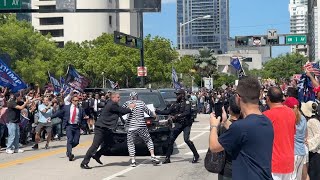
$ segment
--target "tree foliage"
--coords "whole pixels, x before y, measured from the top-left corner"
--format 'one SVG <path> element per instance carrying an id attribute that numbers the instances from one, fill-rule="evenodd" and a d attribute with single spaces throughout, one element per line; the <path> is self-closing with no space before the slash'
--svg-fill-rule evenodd
<path id="1" fill-rule="evenodd" d="M 299 54 L 286 54 L 273 59 L 264 64 L 263 69 L 259 74 L 264 78 L 281 79 L 286 79 L 290 78 L 294 74 L 300 74 L 302 71 L 302 65 L 306 64 L 307 58 Z"/>
<path id="2" fill-rule="evenodd" d="M 200 76 L 203 77 L 211 77 L 216 74 L 217 70 L 217 63 L 216 59 L 210 49 L 209 49 L 205 47 L 205 48 L 199 50 L 199 53 L 200 55 L 195 56 L 195 68 Z"/>

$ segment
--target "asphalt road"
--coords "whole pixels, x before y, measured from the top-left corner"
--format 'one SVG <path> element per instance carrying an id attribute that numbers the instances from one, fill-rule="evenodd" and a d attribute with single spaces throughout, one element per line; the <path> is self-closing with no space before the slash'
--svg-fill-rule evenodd
<path id="1" fill-rule="evenodd" d="M 177 138 L 174 154 L 171 159 L 172 164 L 163 164 L 156 166 L 151 165 L 150 156 L 141 156 L 137 157 L 138 166 L 134 168 L 130 167 L 130 158 L 127 156 L 103 156 L 101 159 L 104 165 L 100 165 L 93 160 L 88 164 L 94 169 L 88 170 L 84 170 L 80 168 L 80 164 L 86 151 L 92 142 L 93 135 L 81 136 L 81 140 L 80 144 L 73 152 L 77 158 L 74 162 L 69 162 L 65 154 L 66 150 L 66 140 L 51 142 L 51 149 L 45 150 L 44 147 L 45 143 L 39 144 L 39 150 L 33 151 L 30 146 L 24 147 L 25 152 L 20 154 L 6 154 L 3 148 L 0 153 L 0 180 L 30 180 L 32 179 L 45 180 L 108 180 L 113 179 L 118 180 L 127 180 L 131 179 L 138 180 L 181 180 L 217 180 L 217 175 L 207 172 L 203 165 L 203 161 L 208 147 L 209 125 L 209 115 L 199 115 L 193 126 L 191 134 L 191 139 L 195 144 L 201 157 L 199 163 L 193 165 L 191 162 L 193 156 L 188 146 L 184 143 L 182 134 Z M 159 157 L 163 160 L 164 157 Z"/>

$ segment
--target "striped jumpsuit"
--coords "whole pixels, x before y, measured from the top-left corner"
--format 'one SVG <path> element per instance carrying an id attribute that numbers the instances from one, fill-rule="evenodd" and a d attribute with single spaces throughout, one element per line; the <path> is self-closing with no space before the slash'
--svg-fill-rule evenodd
<path id="1" fill-rule="evenodd" d="M 151 116 L 151 112 L 143 101 L 137 100 L 131 100 L 124 103 L 123 107 L 127 109 L 128 105 L 133 103 L 137 105 L 136 106 L 128 116 L 126 124 L 127 130 L 127 144 L 130 157 L 134 157 L 135 155 L 135 146 L 134 142 L 137 135 L 141 137 L 147 145 L 147 146 L 149 150 L 150 151 L 154 150 L 154 145 L 148 130 L 144 117 L 144 113 L 146 113 L 150 116 Z"/>

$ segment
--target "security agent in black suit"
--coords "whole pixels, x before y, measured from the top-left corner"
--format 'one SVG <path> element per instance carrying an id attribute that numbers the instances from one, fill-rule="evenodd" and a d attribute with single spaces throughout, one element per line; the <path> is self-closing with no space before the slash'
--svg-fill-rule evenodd
<path id="1" fill-rule="evenodd" d="M 101 148 L 97 153 L 97 150 L 99 147 L 104 141 L 106 139 L 112 135 L 112 130 L 115 129 L 118 121 L 119 117 L 129 113 L 131 113 L 131 109 L 135 108 L 136 104 L 130 104 L 129 107 L 130 109 L 120 107 L 118 104 L 120 100 L 120 95 L 117 93 L 112 93 L 111 95 L 111 99 L 107 101 L 105 106 L 102 110 L 101 115 L 98 119 L 96 123 L 95 122 L 94 137 L 93 142 L 91 146 L 88 150 L 80 166 L 81 168 L 86 169 L 90 169 L 92 168 L 87 165 L 90 161 L 91 157 L 96 160 L 99 164 L 103 164 L 100 160 L 101 154 L 103 154 L 103 148 Z"/>
<path id="2" fill-rule="evenodd" d="M 185 99 L 185 91 L 181 89 L 176 92 L 175 92 L 177 96 L 177 100 L 169 109 L 161 111 L 156 109 L 156 113 L 159 114 L 165 115 L 169 115 L 173 116 L 173 121 L 175 122 L 175 126 L 171 132 L 168 149 L 167 152 L 166 157 L 163 163 L 164 164 L 171 163 L 170 158 L 171 155 L 173 151 L 173 145 L 176 139 L 183 130 L 184 134 L 184 139 L 185 143 L 189 146 L 194 155 L 192 163 L 194 163 L 198 162 L 199 156 L 199 155 L 193 143 L 190 139 L 190 133 L 193 122 L 191 118 L 192 113 L 191 110 L 191 103 Z"/>
<path id="3" fill-rule="evenodd" d="M 73 161 L 74 160 L 74 156 L 72 153 L 72 148 L 76 147 L 79 143 L 80 137 L 80 128 L 85 126 L 89 117 L 86 115 L 84 110 L 79 105 L 79 99 L 77 96 L 73 96 L 71 100 L 71 104 L 70 105 L 66 105 L 60 110 L 51 116 L 52 119 L 58 117 L 59 117 L 63 120 L 62 125 L 63 129 L 66 129 L 67 141 L 67 150 L 66 154 L 69 159 L 69 161 Z"/>

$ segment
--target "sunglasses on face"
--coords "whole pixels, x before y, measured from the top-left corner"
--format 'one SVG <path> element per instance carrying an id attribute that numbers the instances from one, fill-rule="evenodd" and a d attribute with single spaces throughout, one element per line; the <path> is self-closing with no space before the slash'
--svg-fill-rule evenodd
<path id="1" fill-rule="evenodd" d="M 79 100 L 73 100 L 73 102 L 79 102 Z"/>

